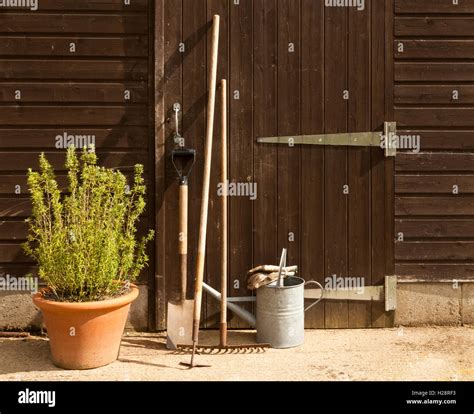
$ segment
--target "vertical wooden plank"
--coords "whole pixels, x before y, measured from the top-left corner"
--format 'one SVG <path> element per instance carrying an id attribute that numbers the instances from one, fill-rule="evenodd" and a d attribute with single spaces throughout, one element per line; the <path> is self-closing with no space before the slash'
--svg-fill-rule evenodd
<path id="1" fill-rule="evenodd" d="M 387 0 L 386 5 L 386 42 L 385 46 L 386 54 L 386 95 L 385 99 L 386 105 L 386 121 L 394 121 L 394 54 L 393 50 L 394 28 L 394 0 Z M 385 159 L 386 171 L 386 208 L 385 212 L 386 216 L 386 275 L 394 275 L 394 180 L 395 170 L 393 157 Z"/>
<path id="2" fill-rule="evenodd" d="M 371 260 L 370 243 L 371 239 L 370 226 L 370 147 L 353 147 L 348 149 L 349 204 L 348 209 L 348 241 L 349 245 L 348 266 L 348 273 L 349 277 L 363 278 L 365 286 L 371 285 Z M 371 73 L 370 58 L 371 37 L 370 33 L 371 23 L 370 19 L 371 11 L 370 2 L 366 2 L 366 7 L 362 12 L 355 8 L 349 8 L 348 12 L 349 22 L 349 90 L 350 94 L 349 105 L 349 132 L 362 132 L 370 130 L 371 101 L 370 88 L 370 77 Z M 349 328 L 365 328 L 371 325 L 371 310 L 370 303 L 358 302 L 349 302 Z"/>
<path id="3" fill-rule="evenodd" d="M 193 290 L 196 262 L 196 257 L 192 252 L 196 251 L 199 227 L 200 203 L 202 188 L 204 157 L 204 143 L 206 120 L 207 77 L 206 72 L 206 34 L 210 26 L 207 22 L 206 13 L 206 2 L 201 0 L 183 3 L 183 34 L 185 49 L 183 65 L 183 132 L 187 139 L 187 145 L 197 150 L 197 160 L 189 181 L 189 217 L 188 240 L 190 253 L 188 262 L 189 290 Z M 205 321 L 205 306 L 203 306 L 203 313 L 200 320 Z"/>
<path id="4" fill-rule="evenodd" d="M 164 96 L 162 91 L 157 87 L 163 80 L 165 75 L 164 56 L 164 23 L 163 18 L 164 0 L 157 0 L 155 3 L 154 18 L 154 107 L 155 113 L 154 132 L 154 152 L 155 162 L 154 166 L 155 216 L 155 261 L 154 265 L 155 271 L 155 281 L 154 285 L 155 301 L 155 330 L 163 330 L 166 328 L 165 261 L 165 238 L 166 234 L 165 229 L 165 206 L 164 202 L 165 170 L 166 163 L 165 152 L 164 103 Z"/>
<path id="5" fill-rule="evenodd" d="M 254 121 L 256 137 L 273 136 L 277 135 L 277 107 L 276 84 L 277 80 L 276 67 L 277 51 L 276 47 L 277 41 L 277 0 L 254 0 Z M 276 145 L 256 144 L 254 152 L 254 163 L 255 181 L 258 185 L 258 197 L 254 204 L 254 264 L 270 264 L 278 262 L 277 241 L 277 188 Z"/>
<path id="6" fill-rule="evenodd" d="M 301 174 L 302 186 L 301 209 L 302 218 L 301 235 L 301 276 L 308 280 L 316 280 L 323 284 L 325 276 L 324 243 L 324 147 L 308 146 L 302 149 L 301 158 Z M 301 84 L 301 120 L 302 134 L 324 133 L 324 12 L 325 8 L 323 2 L 315 2 L 311 0 L 301 0 L 301 31 L 302 35 L 301 44 L 302 61 Z M 305 328 L 324 328 L 324 302 L 306 312 L 305 317 Z"/>
<path id="7" fill-rule="evenodd" d="M 278 88 L 278 135 L 282 136 L 293 135 L 300 135 L 301 131 L 300 120 L 301 106 L 300 91 L 300 62 L 301 50 L 300 27 L 300 0 L 279 0 L 278 5 Z M 287 264 L 300 264 L 300 249 L 301 245 L 300 216 L 301 191 L 300 170 L 301 146 L 295 146 L 291 147 L 279 145 L 278 151 L 278 249 L 288 248 Z"/>
<path id="8" fill-rule="evenodd" d="M 231 182 L 254 182 L 253 163 L 253 4 L 252 0 L 241 0 L 239 4 L 230 3 L 230 84 L 229 101 L 230 107 L 229 164 L 229 178 Z M 230 197 L 229 204 L 230 251 L 229 256 L 229 291 L 231 296 L 252 295 L 246 288 L 246 272 L 253 266 L 253 207 L 255 202 L 245 197 Z M 248 326 L 235 317 L 231 322 L 231 328 L 242 328 Z M 248 304 L 246 310 L 251 310 L 252 306 Z"/>
<path id="9" fill-rule="evenodd" d="M 384 153 L 378 148 L 371 149 L 372 179 L 371 187 L 372 195 L 372 223 L 371 227 L 372 233 L 372 260 L 372 284 L 377 285 L 383 284 L 385 275 L 385 256 L 386 252 L 385 243 L 385 199 L 386 195 L 385 182 L 385 160 Z M 385 116 L 385 3 L 374 0 L 372 4 L 372 130 L 383 130 Z M 372 327 L 385 327 L 385 316 L 384 303 L 373 302 L 372 307 Z"/>
<path id="10" fill-rule="evenodd" d="M 327 146 L 325 151 L 325 242 L 326 272 L 327 276 L 347 277 L 347 251 L 348 247 L 347 222 L 347 209 L 348 199 L 343 188 L 348 185 L 347 174 L 347 148 Z M 327 7 L 325 15 L 325 91 L 325 133 L 347 132 L 347 101 L 343 98 L 344 91 L 348 89 L 347 80 L 347 46 L 348 42 L 347 29 L 347 9 L 342 7 Z M 325 303 L 325 328 L 348 328 L 348 306 L 347 301 L 333 301 Z"/>
<path id="11" fill-rule="evenodd" d="M 183 55 L 178 48 L 182 40 L 182 0 L 172 0 L 164 3 L 161 13 L 161 18 L 164 22 L 163 45 L 163 60 L 160 64 L 164 65 L 165 74 L 156 85 L 156 93 L 161 93 L 163 97 L 163 108 L 164 118 L 161 125 L 164 135 L 164 153 L 166 168 L 164 172 L 164 197 L 163 201 L 166 234 L 156 236 L 165 240 L 164 247 L 164 265 L 166 281 L 165 285 L 166 303 L 170 300 L 178 300 L 180 289 L 178 251 L 179 232 L 178 221 L 178 181 L 177 174 L 171 162 L 171 153 L 175 146 L 174 137 L 176 127 L 174 117 L 173 106 L 176 102 L 182 105 L 182 61 Z M 182 133 L 182 126 L 179 127 Z"/>
<path id="12" fill-rule="evenodd" d="M 394 220 L 395 198 L 394 194 L 395 184 L 395 162 L 393 157 L 385 158 L 385 250 L 385 275 L 390 276 L 395 274 L 394 254 L 395 246 L 394 247 L 395 239 Z M 386 19 L 386 41 L 385 45 L 386 57 L 386 76 L 385 83 L 386 94 L 385 98 L 386 106 L 386 111 L 385 116 L 387 121 L 394 121 L 394 54 L 393 50 L 394 28 L 394 0 L 387 0 L 385 13 Z M 392 312 L 384 315 L 385 322 L 384 323 L 386 327 L 393 326 L 394 318 L 394 313 Z"/>
<path id="13" fill-rule="evenodd" d="M 154 176 L 151 179 L 152 184 L 147 187 L 147 204 L 146 209 L 149 215 L 149 225 L 153 222 L 153 227 L 156 231 L 155 202 L 155 194 L 154 190 L 156 185 L 155 178 L 155 118 L 156 114 L 155 105 L 155 84 L 156 80 L 155 65 L 155 9 L 156 3 L 148 5 L 147 25 L 148 39 L 148 72 L 150 75 L 148 85 L 148 104 L 147 109 L 149 117 L 148 122 L 148 139 L 147 143 L 148 155 L 149 176 Z M 156 255 L 156 246 L 149 245 L 149 249 L 150 253 L 147 284 L 148 284 L 147 294 L 148 304 L 148 323 L 147 330 L 152 331 L 156 330 L 157 326 L 156 311 L 158 307 L 156 303 L 156 263 L 155 259 Z"/>
<path id="14" fill-rule="evenodd" d="M 206 280 L 209 285 L 220 290 L 220 262 L 221 232 L 220 228 L 221 212 L 221 205 L 218 194 L 218 185 L 220 181 L 221 171 L 221 163 L 220 156 L 222 147 L 220 110 L 221 104 L 221 94 L 217 93 L 216 100 L 214 130 L 210 190 L 209 215 L 207 242 L 206 266 L 207 272 Z M 228 79 L 229 60 L 228 53 L 229 9 L 227 0 L 207 0 L 207 21 L 211 22 L 214 15 L 217 14 L 220 16 L 220 28 L 218 62 L 217 83 L 219 89 L 221 79 Z M 207 296 L 206 305 L 207 328 L 218 326 L 220 307 L 217 301 Z M 212 41 L 209 30 L 207 38 L 207 57 L 211 54 Z M 208 84 L 209 82 L 209 66 L 208 68 Z"/>

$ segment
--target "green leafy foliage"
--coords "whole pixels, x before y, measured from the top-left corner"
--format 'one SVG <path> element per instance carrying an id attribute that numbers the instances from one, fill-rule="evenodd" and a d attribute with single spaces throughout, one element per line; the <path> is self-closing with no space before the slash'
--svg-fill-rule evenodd
<path id="1" fill-rule="evenodd" d="M 68 148 L 66 163 L 69 187 L 67 194 L 61 194 L 52 166 L 42 153 L 40 157 L 40 172 L 35 172 L 30 169 L 28 173 L 28 183 L 33 207 L 32 216 L 28 219 L 29 233 L 27 241 L 23 246 L 25 252 L 36 260 L 39 266 L 39 275 L 47 284 L 51 297 L 59 301 L 76 302 L 97 301 L 121 295 L 129 289 L 129 284 L 137 278 L 140 272 L 147 264 L 146 245 L 154 236 L 153 231 L 138 241 L 136 225 L 145 208 L 145 187 L 143 177 L 143 165 L 135 165 L 134 184 L 128 187 L 126 177 L 119 171 L 98 166 L 96 153 L 85 149 L 79 158 L 73 148 Z"/>

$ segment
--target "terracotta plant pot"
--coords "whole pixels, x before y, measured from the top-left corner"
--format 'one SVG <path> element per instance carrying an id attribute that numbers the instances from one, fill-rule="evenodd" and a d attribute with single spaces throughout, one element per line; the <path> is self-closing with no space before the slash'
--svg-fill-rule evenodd
<path id="1" fill-rule="evenodd" d="M 100 367 L 115 361 L 118 357 L 121 341 L 131 303 L 138 297 L 139 291 L 137 287 L 133 285 L 131 291 L 123 296 L 114 299 L 97 302 L 71 303 L 67 302 L 58 302 L 44 299 L 41 292 L 34 295 L 33 300 L 34 304 L 42 311 L 50 343 L 53 361 L 56 366 L 67 369 L 75 369 L 80 370 Z"/>

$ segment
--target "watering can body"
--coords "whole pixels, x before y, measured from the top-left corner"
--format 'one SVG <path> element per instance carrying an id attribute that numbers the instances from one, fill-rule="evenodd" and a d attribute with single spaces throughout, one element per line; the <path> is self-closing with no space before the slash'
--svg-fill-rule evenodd
<path id="1" fill-rule="evenodd" d="M 257 342 L 262 343 L 268 343 L 274 348 L 287 348 L 296 347 L 302 345 L 304 341 L 304 289 L 305 281 L 297 277 L 290 277 L 285 279 L 284 286 L 279 287 L 276 282 L 261 288 L 257 290 L 257 304 L 256 308 L 257 328 Z"/>
<path id="2" fill-rule="evenodd" d="M 257 289 L 257 297 L 241 298 L 249 301 L 256 302 L 256 319 L 251 313 L 232 302 L 230 297 L 227 305 L 229 309 L 244 320 L 251 326 L 257 328 L 257 343 L 268 343 L 274 348 L 288 348 L 300 346 L 304 341 L 304 312 L 313 307 L 321 300 L 322 296 L 305 309 L 304 305 L 305 295 L 305 285 L 316 284 L 322 289 L 321 285 L 315 281 L 306 282 L 300 277 L 287 277 L 284 281 L 284 286 L 278 287 L 277 282 Z M 219 301 L 221 300 L 221 293 L 204 283 L 203 287 L 206 292 Z"/>
<path id="3" fill-rule="evenodd" d="M 304 343 L 304 312 L 312 307 L 321 300 L 321 298 L 316 301 L 305 309 L 305 287 L 307 284 L 318 283 L 313 281 L 307 282 L 303 279 L 298 277 L 288 277 L 284 279 L 284 285 L 280 287 L 276 282 L 266 286 L 262 287 L 257 290 L 256 312 L 257 332 L 257 342 L 262 343 L 268 343 L 274 348 L 288 348 L 300 346 Z"/>

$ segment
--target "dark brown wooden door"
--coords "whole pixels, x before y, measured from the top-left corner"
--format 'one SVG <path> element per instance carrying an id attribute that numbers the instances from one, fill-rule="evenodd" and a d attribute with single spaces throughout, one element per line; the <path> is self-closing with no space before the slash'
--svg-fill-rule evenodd
<path id="1" fill-rule="evenodd" d="M 325 7 L 325 0 L 190 0 L 157 1 L 157 52 L 159 88 L 158 153 L 161 160 L 158 173 L 164 176 L 158 220 L 159 225 L 157 319 L 158 327 L 164 327 L 166 300 L 178 295 L 177 218 L 177 181 L 169 161 L 169 155 L 174 145 L 171 118 L 173 103 L 180 102 L 183 108 L 183 132 L 188 146 L 197 149 L 199 156 L 190 184 L 190 252 L 195 251 L 201 189 L 208 63 L 206 58 L 209 47 L 209 23 L 216 12 L 222 17 L 219 62 L 219 78 L 229 79 L 229 141 L 230 178 L 233 183 L 257 183 L 258 197 L 253 201 L 247 197 L 230 197 L 230 261 L 229 274 L 230 296 L 248 295 L 244 275 L 253 265 L 277 263 L 282 247 L 289 248 L 289 263 L 299 265 L 301 275 L 308 280 L 314 279 L 323 283 L 327 276 L 363 277 L 365 285 L 381 284 L 385 275 L 393 274 L 393 160 L 386 160 L 380 148 L 317 147 L 288 147 L 255 143 L 258 137 L 269 136 L 382 130 L 386 115 L 386 95 L 393 87 L 386 71 L 386 46 L 391 44 L 386 27 L 391 27 L 390 1 L 367 0 L 363 11 L 353 7 Z M 383 304 L 342 301 L 321 303 L 306 315 L 306 327 L 313 328 L 375 327 L 389 325 L 392 317 L 384 312 Z M 217 191 L 211 191 L 206 281 L 215 287 L 219 287 L 219 207 Z M 207 298 L 203 318 L 209 327 L 215 326 L 218 304 Z M 218 131 L 215 140 L 211 188 L 217 188 L 219 141 Z M 189 273 L 192 279 L 195 264 L 191 253 Z M 232 327 L 243 326 L 235 318 Z"/>

